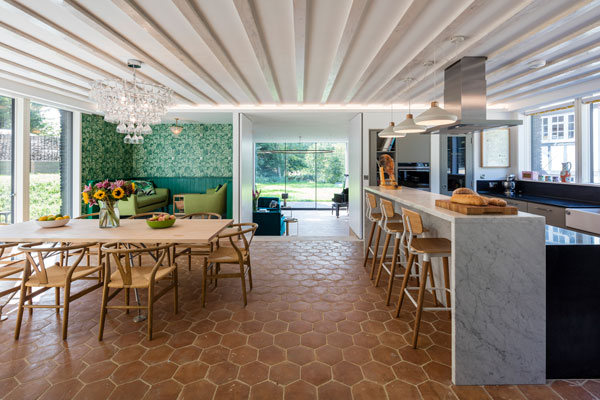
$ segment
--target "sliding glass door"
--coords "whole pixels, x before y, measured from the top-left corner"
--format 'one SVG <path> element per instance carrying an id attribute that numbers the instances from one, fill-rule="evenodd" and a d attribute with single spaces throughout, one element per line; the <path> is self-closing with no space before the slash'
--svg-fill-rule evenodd
<path id="1" fill-rule="evenodd" d="M 15 189 L 14 174 L 14 148 L 15 144 L 14 125 L 14 100 L 8 97 L 0 96 L 0 223 L 12 223 L 14 220 L 14 193 Z"/>
<path id="2" fill-rule="evenodd" d="M 67 111 L 31 102 L 30 115 L 30 179 L 29 196 L 30 218 L 35 219 L 41 216 L 60 213 L 64 215 L 72 214 L 72 113 Z"/>
<path id="3" fill-rule="evenodd" d="M 335 193 L 342 193 L 344 185 L 346 166 L 346 143 L 313 142 L 303 143 L 256 143 L 255 184 L 257 189 L 261 191 L 261 197 L 276 197 L 283 199 L 287 194 L 287 205 L 295 209 L 331 208 L 331 201 Z"/>

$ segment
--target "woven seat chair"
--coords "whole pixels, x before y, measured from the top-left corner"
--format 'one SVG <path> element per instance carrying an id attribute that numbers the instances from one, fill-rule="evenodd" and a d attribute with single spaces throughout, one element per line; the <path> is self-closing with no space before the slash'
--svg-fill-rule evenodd
<path id="1" fill-rule="evenodd" d="M 18 243 L 0 243 L 0 281 L 9 281 L 16 282 L 21 281 L 21 274 L 24 270 L 25 262 L 23 259 L 14 259 L 23 253 L 21 252 L 13 252 L 18 245 Z M 9 296 L 0 307 L 0 321 L 6 320 L 7 316 L 2 314 L 3 309 L 20 289 L 20 285 L 14 285 L 14 286 L 0 291 L 0 297 Z"/>
<path id="2" fill-rule="evenodd" d="M 209 256 L 204 259 L 203 270 L 203 276 L 202 305 L 205 306 L 208 272 L 209 268 L 214 270 L 210 277 L 215 280 L 215 287 L 218 283 L 218 279 L 227 278 L 241 278 L 242 291 L 244 306 L 247 305 L 247 301 L 246 284 L 245 279 L 248 274 L 250 289 L 252 289 L 252 276 L 250 254 L 250 246 L 254 235 L 259 224 L 254 223 L 240 223 L 231 225 L 227 232 L 218 235 L 216 244 Z M 239 272 L 225 273 L 221 273 L 221 264 L 233 264 L 239 266 Z"/>
<path id="3" fill-rule="evenodd" d="M 73 301 L 101 287 L 101 266 L 80 265 L 83 258 L 87 253 L 86 249 L 96 245 L 96 243 L 87 243 L 83 244 L 50 246 L 42 242 L 19 245 L 19 250 L 25 253 L 27 261 L 23 273 L 21 284 L 17 321 L 15 331 L 15 340 L 19 338 L 24 308 L 29 308 L 31 314 L 33 308 L 55 308 L 58 315 L 60 308 L 63 310 L 62 337 L 65 341 L 67 337 L 70 303 Z M 32 299 L 51 288 L 55 289 L 55 305 L 30 304 Z M 74 294 L 70 293 L 72 283 L 80 280 L 96 280 L 95 284 Z M 47 259 L 51 254 L 59 256 L 59 261 L 50 266 L 46 266 Z M 69 252 L 78 254 L 74 262 L 64 262 L 70 258 L 64 255 Z M 64 304 L 60 304 L 60 288 L 64 290 Z M 40 288 L 34 292 L 31 288 Z M 26 306 L 25 301 L 30 302 Z"/>
<path id="4" fill-rule="evenodd" d="M 191 270 L 192 260 L 192 256 L 196 256 L 205 257 L 209 255 L 213 247 L 213 243 L 206 244 L 176 244 L 174 250 L 174 262 L 178 257 L 187 255 L 188 261 L 188 270 Z M 203 212 L 196 213 L 188 214 L 178 218 L 181 219 L 221 219 L 221 215 L 215 213 Z"/>
<path id="5" fill-rule="evenodd" d="M 153 331 L 152 331 L 154 303 L 171 289 L 173 289 L 174 299 L 174 313 L 178 313 L 178 284 L 177 267 L 172 261 L 173 244 L 161 245 L 145 248 L 131 248 L 119 243 L 113 243 L 102 246 L 102 251 L 105 255 L 104 268 L 104 281 L 101 310 L 99 333 L 98 339 L 102 341 L 106 316 L 108 309 L 136 310 L 147 309 L 147 334 L 148 340 L 152 340 Z M 148 289 L 148 298 L 147 305 L 129 305 L 130 289 Z M 156 261 L 152 260 L 151 264 L 133 267 L 132 258 L 145 254 L 157 254 Z M 125 288 L 125 305 L 108 305 L 113 298 Z M 170 284 L 156 293 L 157 283 L 162 280 L 171 280 Z"/>

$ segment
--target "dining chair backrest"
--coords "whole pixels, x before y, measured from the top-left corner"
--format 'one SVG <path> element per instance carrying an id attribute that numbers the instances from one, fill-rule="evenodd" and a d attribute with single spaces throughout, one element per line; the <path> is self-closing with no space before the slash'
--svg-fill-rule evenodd
<path id="1" fill-rule="evenodd" d="M 220 214 L 209 212 L 196 212 L 198 213 L 193 213 L 187 214 L 179 218 L 184 219 L 222 219 L 222 217 Z"/>
<path id="2" fill-rule="evenodd" d="M 47 243 L 38 242 L 36 243 L 28 243 L 20 245 L 18 250 L 23 252 L 26 256 L 38 279 L 39 283 L 44 284 L 48 284 L 48 278 L 46 260 L 50 253 L 60 255 L 71 253 L 78 256 L 74 262 L 68 261 L 68 265 L 60 264 L 65 260 L 69 260 L 69 257 L 60 257 L 58 262 L 52 265 L 68 267 L 70 271 L 67 276 L 68 280 L 87 252 L 79 250 L 84 250 L 97 244 L 93 242 L 81 244 L 63 244 L 56 246 L 48 246 Z"/>
<path id="3" fill-rule="evenodd" d="M 218 238 L 217 244 L 220 240 L 227 239 L 231 245 L 236 251 L 239 257 L 243 257 L 241 250 L 249 251 L 249 249 L 255 233 L 259 225 L 255 223 L 240 223 L 236 224 L 231 224 L 228 228 L 228 233 L 220 234 L 216 237 Z M 240 238 L 243 245 L 243 249 L 240 248 L 239 243 Z M 234 228 L 234 232 L 230 231 Z"/>
<path id="4" fill-rule="evenodd" d="M 420 214 L 414 211 L 402 208 L 402 216 L 404 224 L 404 235 L 406 239 L 407 245 L 409 250 L 414 236 L 422 234 L 424 231 L 422 219 Z"/>
<path id="5" fill-rule="evenodd" d="M 162 212 L 148 212 L 146 213 L 142 213 L 130 216 L 128 219 L 146 219 L 147 217 L 151 217 L 155 215 L 169 215 L 168 213 Z"/>
<path id="6" fill-rule="evenodd" d="M 367 217 L 369 220 L 373 221 L 372 213 L 377 207 L 377 201 L 375 195 L 369 192 L 366 192 L 365 195 L 366 195 Z"/>
<path id="7" fill-rule="evenodd" d="M 109 243 L 102 246 L 101 250 L 106 255 L 105 270 L 107 279 L 110 279 L 111 267 L 111 260 L 115 264 L 125 286 L 132 284 L 132 276 L 133 258 L 146 254 L 153 257 L 155 262 L 152 268 L 151 277 L 150 281 L 153 281 L 156 273 L 161 266 L 169 266 L 171 262 L 171 253 L 173 246 L 172 244 L 165 244 L 149 247 L 132 247 L 122 243 Z"/>

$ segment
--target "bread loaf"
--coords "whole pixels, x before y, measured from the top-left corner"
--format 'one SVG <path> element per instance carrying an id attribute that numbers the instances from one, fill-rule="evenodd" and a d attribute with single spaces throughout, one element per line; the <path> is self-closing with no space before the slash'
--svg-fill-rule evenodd
<path id="1" fill-rule="evenodd" d="M 484 206 L 488 204 L 487 199 L 481 196 L 474 194 L 453 194 L 450 200 L 453 203 L 478 206 Z"/>
<path id="2" fill-rule="evenodd" d="M 507 206 L 507 202 L 505 200 L 497 198 L 488 198 L 487 201 L 488 201 L 488 205 L 495 206 L 503 207 Z"/>
<path id="3" fill-rule="evenodd" d="M 476 192 L 468 188 L 458 188 L 453 191 L 453 195 L 462 194 L 467 194 L 476 195 Z"/>

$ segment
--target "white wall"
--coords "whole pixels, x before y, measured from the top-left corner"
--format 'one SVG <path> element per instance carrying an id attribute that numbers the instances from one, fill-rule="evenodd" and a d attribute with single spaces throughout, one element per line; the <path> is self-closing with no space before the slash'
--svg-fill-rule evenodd
<path id="1" fill-rule="evenodd" d="M 362 161 L 364 161 L 363 152 L 364 135 L 363 128 L 363 114 L 359 113 L 350 120 L 348 132 L 349 143 L 348 144 L 348 159 L 351 160 L 348 167 L 349 173 L 349 224 L 350 228 L 358 238 L 362 239 L 363 219 L 363 174 Z M 368 175 L 368 165 L 366 174 Z"/>
<path id="2" fill-rule="evenodd" d="M 252 202 L 252 192 L 254 185 L 254 155 L 253 126 L 252 121 L 244 114 L 240 114 L 239 122 L 240 142 L 240 159 L 239 202 L 239 222 L 251 222 L 253 217 Z"/>

